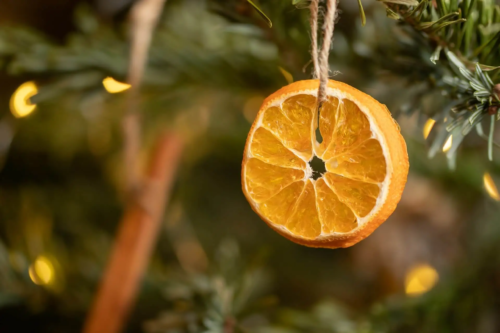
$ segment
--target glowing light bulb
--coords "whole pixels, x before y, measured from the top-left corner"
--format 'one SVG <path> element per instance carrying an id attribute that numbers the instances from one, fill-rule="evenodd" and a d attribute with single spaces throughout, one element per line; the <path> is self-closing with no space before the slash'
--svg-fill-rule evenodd
<path id="1" fill-rule="evenodd" d="M 435 124 L 436 121 L 434 119 L 430 118 L 431 119 L 428 119 L 424 126 L 423 131 L 424 140 L 425 139 L 427 139 L 432 129 Z"/>
<path id="2" fill-rule="evenodd" d="M 32 264 L 29 269 L 29 275 L 31 279 L 35 284 L 40 285 L 47 285 L 51 283 L 54 279 L 55 271 L 54 266 L 51 261 L 47 257 L 40 255 L 36 259 Z"/>
<path id="3" fill-rule="evenodd" d="M 10 100 L 10 108 L 13 115 L 17 118 L 25 117 L 32 113 L 36 109 L 36 104 L 32 104 L 30 101 L 30 98 L 37 94 L 38 90 L 36 84 L 32 81 L 27 82 L 19 86 L 13 94 Z"/>
<path id="4" fill-rule="evenodd" d="M 107 77 L 102 81 L 103 85 L 107 92 L 112 93 L 118 93 L 122 92 L 131 88 L 131 85 L 126 83 L 120 82 L 111 77 Z"/>
<path id="5" fill-rule="evenodd" d="M 450 135 L 446 141 L 442 149 L 442 151 L 446 153 L 447 152 L 449 151 L 452 146 L 452 135 Z"/>
<path id="6" fill-rule="evenodd" d="M 439 276 L 436 270 L 431 266 L 427 264 L 422 264 L 415 266 L 409 270 L 406 276 L 405 285 L 405 290 L 407 295 L 413 296 L 417 296 L 427 292 L 434 287 L 438 280 Z"/>
<path id="7" fill-rule="evenodd" d="M 485 172 L 483 176 L 483 182 L 486 190 L 490 197 L 497 201 L 500 201 L 500 195 L 496 186 L 491 176 L 488 172 Z"/>

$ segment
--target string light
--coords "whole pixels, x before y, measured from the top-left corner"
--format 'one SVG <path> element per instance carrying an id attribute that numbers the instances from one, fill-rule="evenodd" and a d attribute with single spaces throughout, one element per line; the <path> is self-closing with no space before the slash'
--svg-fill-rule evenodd
<path id="1" fill-rule="evenodd" d="M 426 121 L 426 122 L 423 129 L 423 133 L 424 139 L 427 139 L 431 131 L 434 126 L 436 121 L 434 119 L 430 118 Z"/>
<path id="2" fill-rule="evenodd" d="M 496 186 L 491 176 L 488 172 L 485 172 L 483 176 L 483 180 L 484 186 L 486 190 L 490 197 L 497 201 L 500 201 L 500 195 Z"/>
<path id="3" fill-rule="evenodd" d="M 452 135 L 450 135 L 446 141 L 442 149 L 442 151 L 446 153 L 447 152 L 449 151 L 452 146 Z"/>
<path id="4" fill-rule="evenodd" d="M 286 70 L 280 66 L 278 66 L 279 69 L 282 74 L 289 85 L 290 84 L 294 82 L 293 75 Z"/>
<path id="5" fill-rule="evenodd" d="M 10 100 L 10 108 L 13 115 L 17 118 L 25 117 L 32 113 L 36 109 L 36 104 L 32 104 L 30 101 L 30 98 L 37 94 L 38 90 L 36 84 L 32 81 L 27 82 L 19 86 L 13 94 Z"/>
<path id="6" fill-rule="evenodd" d="M 29 269 L 29 275 L 31 279 L 35 284 L 40 285 L 47 285 L 51 283 L 54 279 L 55 271 L 54 266 L 51 261 L 47 257 L 40 255 L 36 259 L 32 264 Z"/>
<path id="7" fill-rule="evenodd" d="M 436 270 L 431 266 L 427 264 L 421 264 L 416 266 L 415 266 L 409 270 L 406 276 L 405 287 L 406 294 L 412 296 L 417 296 L 427 292 L 434 287 L 438 280 L 439 276 Z"/>
<path id="8" fill-rule="evenodd" d="M 102 82 L 104 87 L 106 91 L 113 94 L 114 93 L 119 93 L 128 90 L 131 86 L 132 85 L 126 83 L 120 82 L 111 77 L 106 77 Z"/>

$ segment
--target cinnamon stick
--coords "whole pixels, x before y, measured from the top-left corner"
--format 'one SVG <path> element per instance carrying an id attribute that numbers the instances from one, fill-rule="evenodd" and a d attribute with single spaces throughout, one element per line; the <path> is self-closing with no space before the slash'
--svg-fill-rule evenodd
<path id="1" fill-rule="evenodd" d="M 183 148 L 182 139 L 176 133 L 167 133 L 158 139 L 156 147 L 153 151 L 145 181 L 145 185 L 127 208 L 122 220 L 110 259 L 99 289 L 95 302 L 92 307 L 83 331 L 85 333 L 117 333 L 121 331 L 134 301 L 136 294 L 156 241 L 164 210 L 173 184 L 175 179 L 175 175 Z"/>

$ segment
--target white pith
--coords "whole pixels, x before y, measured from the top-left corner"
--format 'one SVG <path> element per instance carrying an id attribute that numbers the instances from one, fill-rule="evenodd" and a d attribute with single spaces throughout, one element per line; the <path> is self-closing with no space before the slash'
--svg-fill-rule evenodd
<path id="1" fill-rule="evenodd" d="M 322 231 L 315 239 L 316 240 L 338 236 L 347 236 L 354 233 L 365 225 L 367 221 L 371 220 L 380 209 L 386 200 L 388 194 L 390 179 L 393 173 L 392 161 L 389 157 L 388 147 L 384 137 L 381 133 L 381 131 L 376 122 L 366 107 L 358 102 L 353 96 L 343 91 L 327 87 L 327 95 L 338 98 L 340 102 L 345 98 L 356 104 L 361 111 L 362 111 L 369 121 L 372 134 L 372 138 L 376 139 L 380 142 L 386 163 L 386 174 L 385 178 L 379 185 L 381 189 L 375 205 L 369 214 L 364 217 L 360 217 L 353 211 L 357 219 L 357 227 L 349 232 L 336 232 L 326 233 Z M 281 107 L 283 102 L 290 97 L 302 94 L 311 95 L 317 98 L 317 89 L 308 89 L 287 94 L 273 101 L 266 106 L 266 109 L 275 106 Z M 286 147 L 306 163 L 306 170 L 295 168 L 294 169 L 305 171 L 303 181 L 310 179 L 314 186 L 316 181 L 312 179 L 312 175 L 313 171 L 309 163 L 315 155 L 315 150 L 313 147 L 313 153 L 310 159 L 308 160 L 298 152 L 293 149 Z M 253 137 L 257 129 L 262 127 L 262 119 L 265 112 L 261 112 L 258 116 L 259 118 L 255 120 L 255 127 L 250 135 L 249 142 L 253 142 Z M 288 234 L 293 236 L 296 235 L 283 225 L 272 224 L 277 228 Z M 247 149 L 246 158 L 252 158 L 253 156 L 250 149 Z M 259 210 L 259 204 L 252 200 L 252 205 Z M 246 192 L 249 193 L 246 182 L 245 180 L 244 184 Z M 314 140 L 313 144 L 317 147 L 320 144 Z M 314 123 L 311 123 L 312 129 L 314 132 Z M 323 178 L 327 183 L 327 179 Z M 316 192 L 316 186 L 314 188 Z"/>

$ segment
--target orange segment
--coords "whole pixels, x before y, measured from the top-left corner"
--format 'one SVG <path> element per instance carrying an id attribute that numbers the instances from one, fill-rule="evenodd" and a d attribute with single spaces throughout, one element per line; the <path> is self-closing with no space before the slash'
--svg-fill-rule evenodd
<path id="1" fill-rule="evenodd" d="M 245 179 L 246 177 L 247 190 L 252 199 L 257 202 L 261 202 L 268 199 L 293 182 L 304 178 L 304 171 L 276 166 L 261 161 L 255 158 L 251 158 L 246 165 Z"/>
<path id="2" fill-rule="evenodd" d="M 363 181 L 379 183 L 383 181 L 386 175 L 387 166 L 380 142 L 375 139 L 369 139 L 358 146 L 329 160 L 325 164 L 326 170 L 350 178 Z"/>
<path id="3" fill-rule="evenodd" d="M 262 126 L 268 129 L 276 135 L 287 148 L 293 149 L 307 160 L 312 157 L 311 129 L 312 119 L 312 111 L 308 114 L 304 112 L 304 116 L 309 119 L 309 123 L 295 122 L 293 120 L 303 109 L 301 106 L 299 110 L 288 110 L 285 114 L 279 107 L 271 107 L 265 111 L 262 122 Z"/>
<path id="4" fill-rule="evenodd" d="M 316 183 L 316 189 L 318 204 L 319 214 L 323 232 L 327 233 L 336 232 L 348 232 L 357 227 L 357 219 L 350 208 L 340 201 L 337 196 L 326 183 L 322 177 Z"/>
<path id="5" fill-rule="evenodd" d="M 305 238 L 316 238 L 321 232 L 321 226 L 316 206 L 316 199 L 315 190 L 311 180 L 308 180 L 303 192 L 299 198 L 294 210 L 287 222 L 286 227 L 293 233 L 301 236 Z"/>
<path id="6" fill-rule="evenodd" d="M 273 134 L 263 127 L 259 127 L 256 131 L 253 138 L 250 150 L 253 156 L 270 164 L 286 167 L 305 169 L 306 163 L 286 148 L 284 146 Z"/>
<path id="7" fill-rule="evenodd" d="M 364 217 L 370 213 L 375 206 L 377 198 L 378 198 L 380 191 L 379 185 L 357 181 L 330 173 L 326 173 L 325 176 L 326 181 L 338 197 L 340 201 L 349 206 L 356 215 L 360 217 Z"/>
<path id="8" fill-rule="evenodd" d="M 327 99 L 323 104 L 319 114 L 319 128 L 323 142 L 317 142 L 315 132 L 318 120 L 315 110 L 318 80 L 294 82 L 268 97 L 261 107 L 248 136 L 242 166 L 242 182 L 244 194 L 257 214 L 274 230 L 293 241 L 308 246 L 333 248 L 350 246 L 365 238 L 387 219 L 398 203 L 405 184 L 408 171 L 408 159 L 405 142 L 386 107 L 367 95 L 343 83 L 332 81 L 328 82 Z M 311 167 L 310 163 L 314 157 L 324 160 L 327 172 L 323 174 Z M 321 176 L 314 181 L 313 175 Z"/>
<path id="9" fill-rule="evenodd" d="M 326 161 L 355 147 L 365 141 L 369 139 L 372 135 L 369 122 L 366 116 L 351 100 L 343 99 L 338 107 L 337 117 L 332 140 L 333 144 L 328 147 L 322 158 Z"/>
<path id="10" fill-rule="evenodd" d="M 301 94 L 289 98 L 284 101 L 281 107 L 284 115 L 294 123 L 302 125 L 306 128 L 308 133 L 310 132 L 311 124 L 313 116 L 313 110 L 316 104 L 316 98 L 310 95 Z"/>
<path id="11" fill-rule="evenodd" d="M 304 185 L 305 185 L 303 181 L 299 181 L 291 184 L 286 187 L 278 193 L 269 199 L 261 203 L 259 208 L 261 212 L 275 223 L 279 225 L 285 225 L 285 224 L 297 201 L 304 189 Z"/>
<path id="12" fill-rule="evenodd" d="M 332 141 L 333 134 L 336 127 L 336 121 L 338 111 L 339 103 L 339 99 L 334 97 L 329 96 L 327 100 L 323 103 L 319 115 L 320 116 L 319 127 L 322 138 L 322 142 L 317 147 L 317 155 L 322 156 L 324 152 L 329 146 Z"/>

